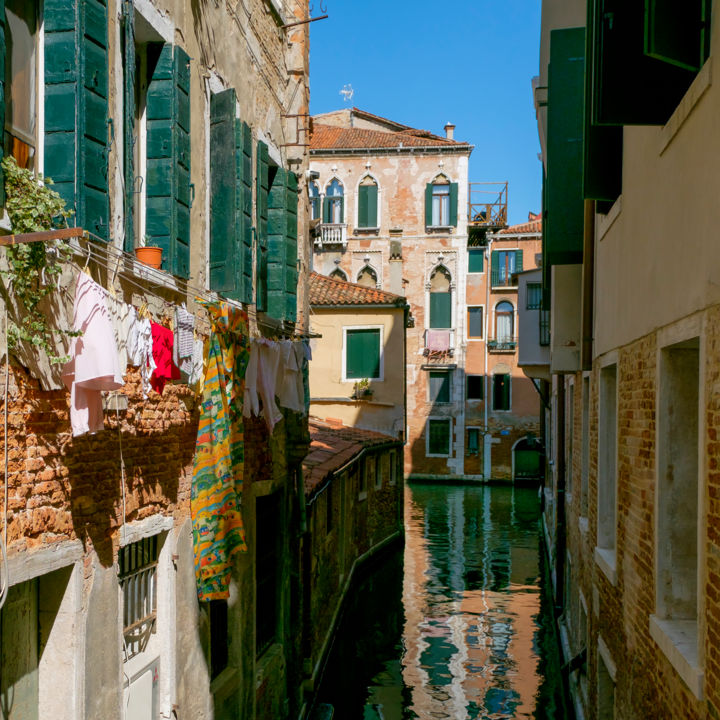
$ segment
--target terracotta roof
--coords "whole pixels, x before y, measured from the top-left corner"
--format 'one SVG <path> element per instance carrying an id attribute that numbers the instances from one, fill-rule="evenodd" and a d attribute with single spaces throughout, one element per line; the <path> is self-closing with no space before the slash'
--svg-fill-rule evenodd
<path id="1" fill-rule="evenodd" d="M 313 125 L 313 130 L 310 141 L 310 150 L 333 149 L 345 149 L 417 147 L 437 147 L 441 146 L 454 147 L 469 147 L 467 143 L 447 139 L 423 130 L 410 129 L 392 132 L 354 128 L 345 128 L 317 123 Z"/>
<path id="2" fill-rule="evenodd" d="M 362 452 L 365 448 L 393 443 L 400 445 L 401 441 L 394 437 L 376 432 L 347 426 L 310 417 L 309 430 L 311 440 L 309 452 L 303 461 L 305 495 L 311 495 L 331 473 L 341 468 Z"/>
<path id="3" fill-rule="evenodd" d="M 519 224 L 510 226 L 501 230 L 498 234 L 501 235 L 521 235 L 537 233 L 541 233 L 542 229 L 542 219 L 538 219 Z"/>
<path id="4" fill-rule="evenodd" d="M 309 280 L 309 302 L 311 306 L 365 305 L 404 306 L 408 303 L 404 297 L 392 293 L 321 275 L 316 272 L 311 272 Z"/>

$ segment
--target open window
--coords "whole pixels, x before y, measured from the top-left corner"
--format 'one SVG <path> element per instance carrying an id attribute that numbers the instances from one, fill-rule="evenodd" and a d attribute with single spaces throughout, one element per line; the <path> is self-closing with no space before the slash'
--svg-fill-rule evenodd
<path id="1" fill-rule="evenodd" d="M 457 226 L 458 187 L 458 183 L 451 183 L 445 175 L 438 175 L 433 181 L 426 186 L 425 207 L 427 227 L 444 228 Z"/>
<path id="2" fill-rule="evenodd" d="M 326 190 L 326 194 L 323 205 L 323 222 L 330 224 L 340 224 L 344 223 L 344 188 L 341 182 L 335 177 L 328 186 Z"/>

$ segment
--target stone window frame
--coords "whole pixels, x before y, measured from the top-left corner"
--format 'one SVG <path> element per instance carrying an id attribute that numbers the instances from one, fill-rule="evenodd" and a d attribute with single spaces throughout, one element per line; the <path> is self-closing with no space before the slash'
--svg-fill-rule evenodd
<path id="1" fill-rule="evenodd" d="M 425 430 L 425 456 L 428 458 L 449 458 L 453 457 L 453 426 L 451 417 L 434 415 L 430 415 L 426 417 Z M 448 453 L 430 453 L 430 421 L 442 421 L 447 423 L 449 427 L 448 440 Z"/>

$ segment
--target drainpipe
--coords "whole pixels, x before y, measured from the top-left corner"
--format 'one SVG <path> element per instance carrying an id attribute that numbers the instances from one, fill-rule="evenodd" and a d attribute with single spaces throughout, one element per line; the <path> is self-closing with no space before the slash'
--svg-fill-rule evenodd
<path id="1" fill-rule="evenodd" d="M 488 350 L 489 316 L 491 279 L 491 249 L 494 238 L 493 234 L 487 234 L 486 257 L 486 301 L 484 317 L 484 408 L 483 463 L 483 472 L 484 478 L 487 482 L 491 474 L 491 437 L 488 426 L 489 383 L 488 364 L 489 355 Z"/>

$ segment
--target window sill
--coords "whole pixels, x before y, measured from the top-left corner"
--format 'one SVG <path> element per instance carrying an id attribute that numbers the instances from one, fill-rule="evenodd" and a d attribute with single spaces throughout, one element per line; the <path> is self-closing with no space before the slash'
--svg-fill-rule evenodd
<path id="1" fill-rule="evenodd" d="M 426 226 L 427 232 L 444 233 L 451 233 L 453 229 L 453 226 L 445 225 L 439 226 Z"/>
<path id="2" fill-rule="evenodd" d="M 491 290 L 496 292 L 509 291 L 518 291 L 518 285 L 492 285 Z"/>
<path id="3" fill-rule="evenodd" d="M 676 620 L 662 620 L 655 615 L 651 615 L 649 621 L 649 628 L 650 634 L 667 658 L 670 663 L 697 699 L 703 701 L 704 670 L 699 666 L 698 657 L 698 634 L 697 622 L 693 620 L 680 621 Z"/>
<path id="4" fill-rule="evenodd" d="M 616 554 L 614 550 L 595 547 L 594 557 L 596 565 L 600 568 L 609 581 L 613 586 L 617 586 L 616 558 Z"/>
<path id="5" fill-rule="evenodd" d="M 379 235 L 380 229 L 379 227 L 355 227 L 353 233 L 355 235 L 369 234 Z"/>

